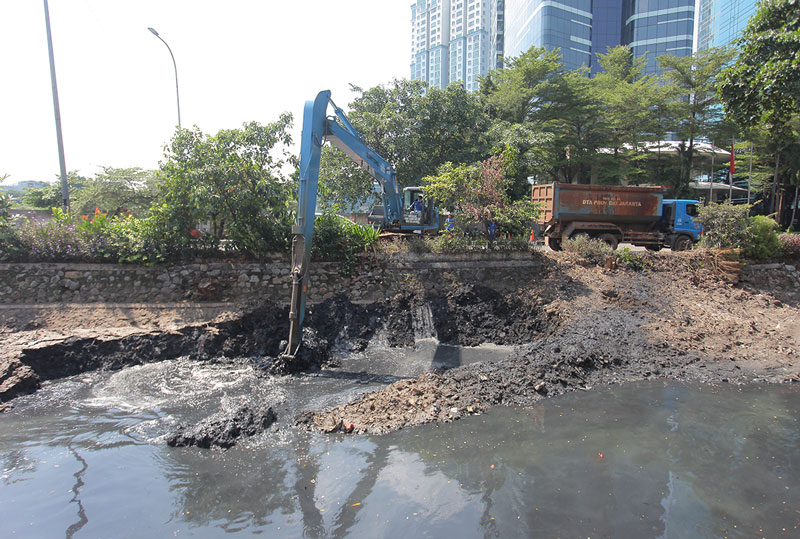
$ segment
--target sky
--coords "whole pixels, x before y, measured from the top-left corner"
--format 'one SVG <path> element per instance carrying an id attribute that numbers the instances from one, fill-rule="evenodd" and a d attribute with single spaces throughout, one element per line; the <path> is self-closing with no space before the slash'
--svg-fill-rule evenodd
<path id="1" fill-rule="evenodd" d="M 157 168 L 178 121 L 174 66 L 167 47 L 147 29 L 153 26 L 172 49 L 177 67 L 182 128 L 197 126 L 206 134 L 240 126 L 254 120 L 264 124 L 277 120 L 283 111 L 294 114 L 293 138 L 298 148 L 304 102 L 329 89 L 336 104 L 344 108 L 357 96 L 349 91 L 349 83 L 365 88 L 389 84 L 393 79 L 410 77 L 411 0 L 49 0 L 49 6 L 66 167 L 92 177 L 101 166 Z M 30 180 L 55 181 L 60 175 L 43 0 L 1 0 L 0 11 L 0 176 L 9 175 L 4 184 Z"/>

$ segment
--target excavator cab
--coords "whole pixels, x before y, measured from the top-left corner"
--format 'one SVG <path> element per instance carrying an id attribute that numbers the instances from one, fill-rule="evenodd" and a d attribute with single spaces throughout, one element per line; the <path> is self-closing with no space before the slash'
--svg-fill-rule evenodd
<path id="1" fill-rule="evenodd" d="M 436 210 L 432 200 L 426 199 L 423 189 L 417 186 L 407 187 L 403 189 L 403 210 L 404 224 L 410 224 L 429 225 L 436 221 Z M 421 196 L 421 204 L 416 203 Z"/>

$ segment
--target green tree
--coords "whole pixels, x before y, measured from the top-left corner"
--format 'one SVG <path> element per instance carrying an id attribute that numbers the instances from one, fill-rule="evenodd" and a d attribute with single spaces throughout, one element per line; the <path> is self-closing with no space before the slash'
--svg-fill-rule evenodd
<path id="1" fill-rule="evenodd" d="M 604 130 L 604 152 L 596 162 L 598 180 L 604 183 L 618 184 L 623 180 L 651 179 L 645 170 L 650 157 L 646 143 L 662 139 L 664 132 L 661 114 L 666 107 L 667 93 L 664 86 L 659 85 L 657 77 L 643 74 L 646 61 L 644 57 L 635 58 L 630 48 L 625 45 L 607 49 L 607 54 L 598 54 L 598 61 L 603 69 L 594 78 L 594 90 L 601 105 L 602 122 L 600 128 Z"/>
<path id="2" fill-rule="evenodd" d="M 713 139 L 715 135 L 724 125 L 724 114 L 716 95 L 717 84 L 723 67 L 733 58 L 733 50 L 713 48 L 700 51 L 691 56 L 681 57 L 665 55 L 659 57 L 658 62 L 663 71 L 663 79 L 671 93 L 671 99 L 668 105 L 669 122 L 668 129 L 676 134 L 679 141 L 678 152 L 681 159 L 680 173 L 673 185 L 675 196 L 683 196 L 687 194 L 696 152 L 695 143 L 701 138 Z"/>
<path id="3" fill-rule="evenodd" d="M 189 242 L 189 232 L 202 223 L 211 223 L 213 239 L 226 238 L 235 249 L 259 258 L 272 251 L 286 249 L 290 224 L 289 203 L 295 190 L 282 170 L 286 163 L 296 164 L 296 160 L 290 153 L 292 116 L 286 112 L 275 122 L 265 125 L 255 122 L 245 123 L 242 128 L 221 130 L 214 136 L 205 135 L 197 128 L 179 130 L 166 148 L 166 159 L 161 168 L 160 201 L 152 209 L 161 220 L 166 234 L 179 245 Z"/>
<path id="4" fill-rule="evenodd" d="M 58 180 L 40 188 L 36 188 L 28 189 L 22 199 L 22 203 L 35 208 L 49 209 L 55 207 L 61 207 L 63 204 L 61 182 Z M 70 171 L 67 177 L 68 189 L 70 196 L 70 202 L 89 180 L 86 177 L 82 176 L 76 171 Z"/>
<path id="5" fill-rule="evenodd" d="M 723 72 L 718 90 L 728 114 L 742 127 L 749 130 L 761 125 L 768 129 L 774 144 L 774 177 L 771 200 L 773 212 L 776 205 L 782 154 L 793 155 L 789 148 L 800 144 L 800 131 L 797 127 L 800 107 L 800 2 L 796 0 L 763 0 L 759 5 L 758 11 L 750 20 L 742 35 L 736 42 L 739 53 L 734 63 Z M 787 176 L 796 178 L 798 173 L 791 166 Z"/>
<path id="6" fill-rule="evenodd" d="M 157 182 L 155 171 L 141 169 L 137 167 L 125 168 L 102 167 L 102 171 L 94 177 L 85 180 L 81 189 L 75 193 L 74 197 L 70 204 L 72 213 L 78 215 L 90 215 L 97 208 L 111 216 L 129 213 L 139 217 L 146 213 L 158 196 Z"/>
<path id="7" fill-rule="evenodd" d="M 428 194 L 470 222 L 480 224 L 485 230 L 490 222 L 496 224 L 502 232 L 518 235 L 528 232 L 536 213 L 535 208 L 529 198 L 513 201 L 509 195 L 513 182 L 504 175 L 505 159 L 501 153 L 477 164 L 465 165 L 454 165 L 448 162 L 441 166 L 438 174 L 423 178 L 423 184 Z"/>
<path id="8" fill-rule="evenodd" d="M 437 167 L 446 161 L 469 162 L 480 158 L 488 152 L 488 142 L 484 133 L 488 127 L 488 121 L 476 96 L 465 91 L 461 84 L 453 84 L 444 89 L 433 88 L 420 81 L 394 80 L 390 86 L 377 86 L 367 90 L 352 87 L 361 94 L 351 103 L 348 118 L 367 144 L 394 165 L 400 186 L 417 185 L 423 176 L 434 173 Z M 320 173 L 320 198 L 324 204 L 334 203 L 346 207 L 366 201 L 371 194 L 372 177 L 336 149 L 325 147 L 322 154 Z"/>

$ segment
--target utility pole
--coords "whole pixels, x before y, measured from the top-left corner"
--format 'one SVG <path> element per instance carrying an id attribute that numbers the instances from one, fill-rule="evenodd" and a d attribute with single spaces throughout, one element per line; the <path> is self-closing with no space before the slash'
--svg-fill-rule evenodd
<path id="1" fill-rule="evenodd" d="M 64 211 L 69 211 L 69 189 L 68 184 L 62 133 L 60 111 L 57 87 L 56 76 L 49 13 L 48 1 L 44 0 L 44 6 L 49 57 L 53 99 L 60 167 L 63 207 Z"/>

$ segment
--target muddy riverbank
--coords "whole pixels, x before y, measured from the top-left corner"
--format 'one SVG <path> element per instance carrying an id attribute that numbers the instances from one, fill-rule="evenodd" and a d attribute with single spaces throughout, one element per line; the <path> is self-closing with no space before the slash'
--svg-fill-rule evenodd
<path id="1" fill-rule="evenodd" d="M 492 342 L 516 347 L 506 360 L 472 364 L 398 381 L 346 403 L 322 410 L 295 410 L 295 417 L 278 417 L 283 426 L 296 422 L 312 430 L 381 433 L 431 421 L 448 421 L 501 404 L 529 405 L 548 396 L 607 384 L 655 377 L 712 382 L 790 382 L 800 380 L 800 299 L 795 268 L 784 265 L 745 271 L 737 275 L 723 270 L 707 252 L 648 254 L 645 270 L 586 266 L 563 252 L 543 255 L 542 270 L 535 279 L 520 274 L 519 283 L 504 282 L 502 287 L 488 287 L 493 283 L 455 282 L 432 291 L 422 286 L 364 305 L 337 298 L 313 306 L 307 320 L 305 353 L 299 371 L 328 370 L 331 355 L 363 350 L 373 339 L 382 339 L 389 347 L 411 347 L 422 323 L 441 343 L 468 346 Z M 252 304 L 195 306 L 192 311 L 176 306 L 131 307 L 126 311 L 108 305 L 94 309 L 58 306 L 6 308 L 0 311 L 0 335 L 4 342 L 0 356 L 0 400 L 8 406 L 18 394 L 35 391 L 42 382 L 90 370 L 110 369 L 185 356 L 204 362 L 246 357 L 261 366 L 269 377 L 288 327 L 286 309 L 267 300 Z"/>

